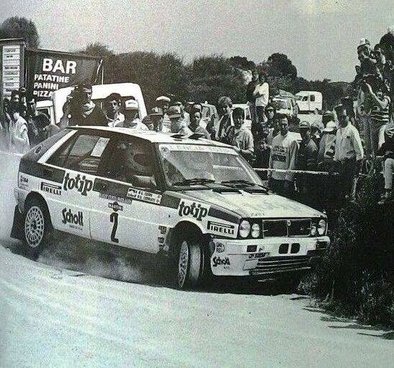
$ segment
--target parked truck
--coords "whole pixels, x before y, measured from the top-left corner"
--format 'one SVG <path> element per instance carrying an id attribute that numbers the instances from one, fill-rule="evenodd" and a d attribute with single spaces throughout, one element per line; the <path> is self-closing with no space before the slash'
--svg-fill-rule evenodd
<path id="1" fill-rule="evenodd" d="M 323 98 L 321 93 L 316 91 L 300 91 L 295 95 L 297 99 L 296 101 L 297 103 L 298 109 L 300 113 L 306 113 L 315 111 L 316 109 L 320 112 L 322 111 L 323 103 Z"/>

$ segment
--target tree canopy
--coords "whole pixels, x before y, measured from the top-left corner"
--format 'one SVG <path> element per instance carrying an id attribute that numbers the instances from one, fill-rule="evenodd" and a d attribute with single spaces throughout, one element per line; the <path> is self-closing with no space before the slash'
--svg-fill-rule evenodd
<path id="1" fill-rule="evenodd" d="M 13 16 L 15 17 L 8 18 L 3 22 L 0 28 L 0 34 L 1 38 L 21 38 L 25 40 L 27 47 L 35 49 L 40 45 L 38 32 L 34 22 L 23 17 Z"/>

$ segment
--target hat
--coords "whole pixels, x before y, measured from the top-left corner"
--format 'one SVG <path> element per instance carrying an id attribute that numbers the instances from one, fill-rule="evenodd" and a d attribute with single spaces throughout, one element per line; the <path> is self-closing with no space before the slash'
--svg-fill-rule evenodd
<path id="1" fill-rule="evenodd" d="M 90 84 L 86 84 L 82 83 L 84 84 L 78 84 L 75 88 L 76 91 L 79 92 L 92 92 L 92 86 Z"/>
<path id="2" fill-rule="evenodd" d="M 180 101 L 176 101 L 171 105 L 178 106 L 183 106 L 182 102 Z"/>
<path id="3" fill-rule="evenodd" d="M 163 116 L 163 110 L 161 108 L 155 107 L 151 109 L 151 113 L 148 115 L 153 116 Z"/>
<path id="4" fill-rule="evenodd" d="M 169 103 L 171 101 L 169 97 L 165 96 L 160 96 L 156 98 L 156 102 L 167 102 Z"/>
<path id="5" fill-rule="evenodd" d="M 268 103 L 265 109 L 266 111 L 270 110 L 274 111 L 275 110 L 273 105 L 269 104 Z"/>
<path id="6" fill-rule="evenodd" d="M 313 128 L 317 129 L 321 132 L 324 128 L 324 127 L 323 123 L 318 121 L 314 121 L 313 123 L 312 121 L 311 128 Z"/>
<path id="7" fill-rule="evenodd" d="M 361 38 L 359 42 L 359 45 L 356 47 L 359 48 L 365 46 L 370 47 L 370 42 L 369 40 L 365 38 Z"/>
<path id="8" fill-rule="evenodd" d="M 167 111 L 167 116 L 168 114 L 169 118 L 176 118 L 181 116 L 181 110 L 179 106 L 170 106 L 170 107 Z"/>
<path id="9" fill-rule="evenodd" d="M 323 130 L 323 132 L 332 132 L 337 129 L 336 123 L 332 121 L 329 121 L 326 126 Z"/>
<path id="10" fill-rule="evenodd" d="M 125 101 L 125 110 L 138 110 L 138 102 L 136 100 L 130 99 Z"/>
<path id="11" fill-rule="evenodd" d="M 309 129 L 311 128 L 310 123 L 306 121 L 302 121 L 301 123 L 300 121 L 299 128 L 300 129 Z"/>
<path id="12" fill-rule="evenodd" d="M 392 138 L 394 135 L 394 123 L 391 123 L 387 124 L 387 125 L 385 129 L 385 134 L 390 138 Z"/>

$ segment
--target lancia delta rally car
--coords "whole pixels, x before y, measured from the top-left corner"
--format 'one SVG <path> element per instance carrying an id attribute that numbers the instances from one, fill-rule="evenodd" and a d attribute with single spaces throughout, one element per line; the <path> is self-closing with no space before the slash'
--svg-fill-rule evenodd
<path id="1" fill-rule="evenodd" d="M 154 254 L 161 253 L 167 256 L 173 266 L 168 268 L 180 288 L 197 286 L 207 275 L 226 276 L 258 276 L 287 274 L 310 269 L 329 243 L 326 216 L 318 211 L 280 196 L 269 193 L 248 163 L 230 146 L 194 137 L 184 138 L 153 132 L 132 132 L 125 128 L 73 127 L 64 130 L 34 148 L 21 158 L 18 176 L 18 185 L 15 189 L 16 205 L 12 236 L 22 239 L 25 249 L 35 256 L 44 248 L 52 231 L 56 230 L 115 245 Z"/>

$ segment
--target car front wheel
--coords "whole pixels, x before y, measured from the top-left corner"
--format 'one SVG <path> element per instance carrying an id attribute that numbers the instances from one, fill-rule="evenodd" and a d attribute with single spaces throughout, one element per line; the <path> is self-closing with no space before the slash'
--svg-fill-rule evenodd
<path id="1" fill-rule="evenodd" d="M 180 244 L 178 253 L 177 272 L 177 287 L 181 289 L 192 288 L 198 286 L 202 280 L 204 272 L 204 252 L 201 245 L 199 241 L 187 239 L 183 239 Z"/>
<path id="2" fill-rule="evenodd" d="M 40 201 L 36 199 L 33 199 L 28 202 L 25 213 L 24 220 L 24 244 L 29 256 L 36 259 L 47 243 L 49 236 L 52 231 L 52 226 L 50 222 L 48 211 L 45 205 Z"/>

